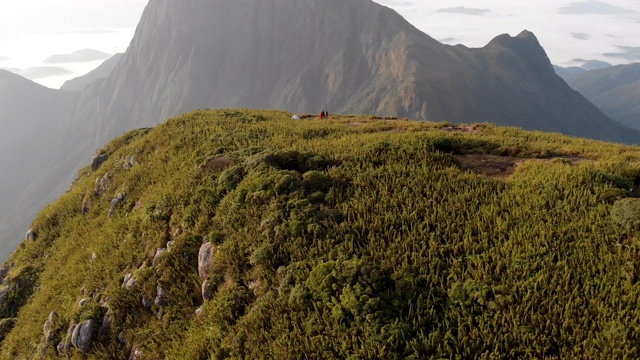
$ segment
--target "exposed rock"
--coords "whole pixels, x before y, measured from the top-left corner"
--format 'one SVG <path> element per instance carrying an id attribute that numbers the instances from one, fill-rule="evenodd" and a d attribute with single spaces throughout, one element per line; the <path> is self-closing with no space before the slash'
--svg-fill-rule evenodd
<path id="1" fill-rule="evenodd" d="M 166 247 L 167 245 L 167 250 L 170 251 L 172 247 L 175 243 L 175 241 L 168 241 Z"/>
<path id="2" fill-rule="evenodd" d="M 97 178 L 95 182 L 95 184 L 94 191 L 97 196 L 102 196 L 107 190 L 111 184 L 111 180 L 113 176 L 113 174 L 108 172 L 107 171 L 102 178 Z"/>
<path id="3" fill-rule="evenodd" d="M 197 317 L 200 317 L 203 313 L 204 311 L 203 306 L 202 306 L 197 309 L 196 309 L 195 313 Z"/>
<path id="4" fill-rule="evenodd" d="M 45 340 L 46 342 L 50 342 L 52 340 L 53 336 L 52 332 L 54 324 L 58 317 L 58 314 L 54 311 L 52 311 L 49 316 L 43 327 L 44 334 Z"/>
<path id="5" fill-rule="evenodd" d="M 63 340 L 58 344 L 56 348 L 59 356 L 62 357 L 67 357 L 70 355 L 71 343 L 72 336 L 77 326 L 77 324 L 73 323 L 71 323 L 68 329 L 67 334 L 64 340 Z"/>
<path id="6" fill-rule="evenodd" d="M 143 355 L 143 352 L 140 350 L 138 350 L 136 345 L 133 345 L 130 351 L 130 356 L 129 354 L 128 360 L 141 360 Z"/>
<path id="7" fill-rule="evenodd" d="M 10 266 L 4 266 L 0 267 L 0 285 L 3 284 L 11 268 Z"/>
<path id="8" fill-rule="evenodd" d="M 126 290 L 130 290 L 134 287 L 135 287 L 137 282 L 135 278 L 132 273 L 130 273 L 125 275 L 121 288 Z"/>
<path id="9" fill-rule="evenodd" d="M 123 163 L 123 169 L 128 170 L 129 170 L 136 164 L 136 160 L 134 156 L 130 155 L 129 156 L 128 155 Z"/>
<path id="10" fill-rule="evenodd" d="M 92 158 L 91 169 L 94 172 L 98 170 L 104 162 L 108 160 L 108 155 L 104 153 L 97 155 Z"/>
<path id="11" fill-rule="evenodd" d="M 167 252 L 167 248 L 158 248 L 152 262 L 152 266 L 156 266 L 157 263 L 159 259 L 163 254 Z"/>
<path id="12" fill-rule="evenodd" d="M 143 297 L 142 302 L 143 307 L 148 309 L 152 307 L 153 303 L 152 301 L 145 297 Z"/>
<path id="13" fill-rule="evenodd" d="M 210 285 L 211 285 L 209 280 L 205 280 L 202 284 L 201 289 L 202 296 L 204 301 L 212 300 L 214 296 L 213 292 Z"/>
<path id="14" fill-rule="evenodd" d="M 4 286 L 0 287 L 0 304 L 2 304 L 5 300 L 10 290 L 10 287 L 8 286 Z"/>
<path id="15" fill-rule="evenodd" d="M 37 234 L 33 229 L 29 229 L 26 234 L 25 237 L 28 241 L 35 241 L 37 238 Z"/>
<path id="16" fill-rule="evenodd" d="M 84 215 L 88 214 L 91 208 L 91 204 L 90 197 L 88 194 L 84 196 L 81 206 L 81 211 L 82 215 Z"/>
<path id="17" fill-rule="evenodd" d="M 103 319 L 102 324 L 98 332 L 98 336 L 97 337 L 98 341 L 104 345 L 106 345 L 110 342 L 111 334 L 111 328 L 112 322 L 111 315 L 108 311 L 104 316 Z"/>
<path id="18" fill-rule="evenodd" d="M 91 301 L 91 298 L 85 298 L 81 300 L 80 300 L 78 304 L 81 307 L 85 306 L 85 305 Z"/>
<path id="19" fill-rule="evenodd" d="M 4 319 L 0 320 L 0 341 L 1 343 L 4 339 L 9 333 L 13 328 L 15 326 L 16 320 L 15 318 L 10 318 L 8 319 Z"/>
<path id="20" fill-rule="evenodd" d="M 159 307 L 167 306 L 168 304 L 168 295 L 166 291 L 162 286 L 158 285 L 157 286 L 157 295 L 154 301 L 154 304 Z"/>
<path id="21" fill-rule="evenodd" d="M 88 353 L 91 348 L 91 342 L 93 341 L 94 335 L 97 325 L 96 321 L 92 319 L 85 321 L 79 325 L 75 328 L 72 334 L 71 341 L 72 345 L 84 353 Z"/>
<path id="22" fill-rule="evenodd" d="M 116 197 L 112 199 L 110 205 L 110 209 L 108 213 L 109 216 L 111 216 L 117 206 L 125 200 L 126 198 L 127 193 L 125 192 L 121 192 L 123 193 L 119 193 Z"/>
<path id="23" fill-rule="evenodd" d="M 212 266 L 214 256 L 217 250 L 216 247 L 209 242 L 205 242 L 201 247 L 199 251 L 198 260 L 198 272 L 199 276 L 203 279 L 208 279 L 210 274 L 210 270 Z"/>
<path id="24" fill-rule="evenodd" d="M 126 338 L 124 332 L 120 332 L 118 335 L 117 339 L 121 344 L 125 344 L 126 342 Z"/>

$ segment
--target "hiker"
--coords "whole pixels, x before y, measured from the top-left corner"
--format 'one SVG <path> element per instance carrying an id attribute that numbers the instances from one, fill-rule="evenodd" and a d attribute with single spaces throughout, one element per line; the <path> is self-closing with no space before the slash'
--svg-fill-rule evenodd
<path id="1" fill-rule="evenodd" d="M 324 111 L 325 115 L 325 119 L 328 119 L 329 117 L 329 113 L 326 111 Z"/>
<path id="2" fill-rule="evenodd" d="M 325 117 L 325 113 L 326 112 L 322 111 L 319 116 L 321 118 L 319 119 L 324 119 Z"/>

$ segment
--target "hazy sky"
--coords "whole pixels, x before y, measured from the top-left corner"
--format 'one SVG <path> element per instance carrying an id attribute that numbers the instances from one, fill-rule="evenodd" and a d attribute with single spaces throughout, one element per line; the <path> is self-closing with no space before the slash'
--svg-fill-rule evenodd
<path id="1" fill-rule="evenodd" d="M 448 44 L 462 44 L 472 47 L 481 47 L 497 35 L 505 33 L 516 35 L 524 29 L 534 32 L 554 63 L 562 66 L 581 65 L 578 59 L 606 61 L 613 64 L 640 62 L 640 0 L 588 0 L 584 1 L 554 0 L 516 1 L 510 0 L 376 0 L 382 4 L 392 7 L 417 27 L 434 38 Z M 47 86 L 57 88 L 66 80 L 90 71 L 112 54 L 124 51 L 128 46 L 147 0 L 29 0 L 7 1 L 0 4 L 0 68 L 6 68 Z"/>

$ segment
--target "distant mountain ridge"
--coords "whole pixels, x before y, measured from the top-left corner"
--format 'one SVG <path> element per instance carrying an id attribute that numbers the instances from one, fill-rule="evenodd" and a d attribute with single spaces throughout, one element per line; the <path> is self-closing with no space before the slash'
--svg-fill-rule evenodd
<path id="1" fill-rule="evenodd" d="M 79 92 L 45 91 L 48 97 L 61 97 L 40 114 L 4 117 L 0 122 L 20 119 L 45 137 L 42 148 L 34 141 L 30 153 L 25 152 L 20 162 L 39 165 L 22 174 L 19 165 L 10 164 L 0 172 L 24 179 L 24 173 L 31 177 L 14 193 L 0 188 L 0 210 L 18 217 L 20 232 L 24 231 L 48 193 L 52 197 L 63 190 L 80 164 L 86 163 L 96 149 L 129 129 L 152 126 L 172 116 L 201 108 L 277 108 L 303 113 L 316 113 L 326 109 L 332 113 L 361 113 L 455 122 L 488 122 L 618 142 L 638 143 L 640 135 L 610 119 L 555 75 L 549 59 L 533 34 L 526 30 L 516 37 L 501 35 L 480 49 L 444 45 L 415 28 L 394 11 L 369 0 L 298 0 L 294 2 L 279 0 L 150 0 L 129 48 L 105 78 L 85 84 Z M 0 98 L 0 106 L 7 99 L 25 108 L 40 100 L 26 93 L 19 98 Z M 15 149 L 21 145 L 18 136 L 10 135 L 10 146 Z M 20 239 L 4 239 L 11 249 Z M 2 181 L 20 183 L 17 177 Z"/>
<path id="2" fill-rule="evenodd" d="M 105 78 L 109 76 L 122 57 L 123 53 L 119 53 L 114 55 L 110 58 L 104 62 L 98 67 L 92 71 L 82 76 L 66 81 L 60 88 L 60 90 L 69 91 L 81 91 L 87 86 L 97 80 Z"/>
<path id="3" fill-rule="evenodd" d="M 608 116 L 632 128 L 640 129 L 640 96 L 640 64 L 621 65 L 597 69 L 581 71 L 573 76 L 566 77 L 566 71 L 570 71 L 570 68 L 562 69 L 556 69 L 560 75 L 564 77 L 569 85 L 588 99 Z"/>

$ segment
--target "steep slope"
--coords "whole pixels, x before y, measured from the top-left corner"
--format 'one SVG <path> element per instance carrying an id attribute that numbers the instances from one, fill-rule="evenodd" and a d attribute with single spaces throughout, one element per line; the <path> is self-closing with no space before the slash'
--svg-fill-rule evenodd
<path id="1" fill-rule="evenodd" d="M 107 78 L 91 83 L 76 95 L 62 95 L 57 107 L 44 113 L 47 124 L 56 124 L 51 131 L 46 127 L 34 129 L 34 139 L 42 135 L 48 147 L 46 153 L 33 150 L 33 155 L 22 158 L 23 163 L 32 165 L 33 175 L 28 183 L 21 183 L 22 173 L 7 170 L 8 183 L 20 185 L 15 194 L 32 207 L 66 188 L 68 177 L 104 143 L 130 129 L 154 125 L 165 118 L 196 109 L 225 107 L 276 108 L 313 114 L 324 109 L 332 113 L 364 113 L 457 122 L 487 121 L 619 142 L 638 142 L 638 134 L 610 120 L 556 76 L 543 49 L 531 33 L 525 32 L 516 37 L 500 36 L 482 49 L 446 46 L 417 30 L 396 13 L 369 0 L 298 0 L 294 2 L 279 0 L 150 0 L 130 46 Z M 23 117 L 28 124 L 38 124 L 39 118 L 27 111 Z M 12 204 L 13 198 L 0 196 L 0 204 Z M 67 99 L 73 103 L 77 95 L 77 106 L 67 106 Z M 23 218 L 21 212 L 10 212 L 11 216 Z M 19 138 L 10 136 L 14 144 Z"/>
<path id="2" fill-rule="evenodd" d="M 314 113 L 326 108 L 332 113 L 362 113 L 457 122 L 466 121 L 486 121 L 622 142 L 637 142 L 638 135 L 606 117 L 557 78 L 544 51 L 532 34 L 525 32 L 514 39 L 502 35 L 481 50 L 443 45 L 416 29 L 393 11 L 368 0 L 303 0 L 290 4 L 277 0 L 206 1 L 202 0 L 182 1 L 156 0 L 149 3 L 129 49 L 110 77 L 84 94 L 77 114 L 81 118 L 97 117 L 93 123 L 98 125 L 91 136 L 103 141 L 135 126 L 150 126 L 160 119 L 195 109 L 237 106 L 256 108 L 275 108 Z"/>
<path id="3" fill-rule="evenodd" d="M 103 62 L 100 66 L 88 73 L 82 76 L 66 81 L 60 88 L 60 90 L 67 91 L 81 91 L 90 84 L 96 80 L 105 78 L 109 76 L 123 55 L 124 54 L 120 53 L 114 55 L 110 58 Z"/>
<path id="4" fill-rule="evenodd" d="M 628 126 L 638 129 L 640 129 L 640 102 L 638 102 L 640 95 L 640 64 L 631 64 L 590 71 L 577 77 L 568 84 L 582 94 L 598 107 L 606 114 L 610 117 Z"/>
<path id="5" fill-rule="evenodd" d="M 64 125 L 75 103 L 75 96 L 52 90 L 4 70 L 0 70 L 0 137 L 0 174 L 2 174 L 0 185 L 0 235 L 0 259 L 6 259 L 23 237 L 31 220 L 40 209 L 57 197 L 73 175 L 69 173 L 70 167 L 61 170 L 58 166 L 70 148 L 61 148 L 58 143 L 63 138 L 69 135 L 64 130 Z"/>
<path id="6" fill-rule="evenodd" d="M 137 130 L 116 139 L 101 151 L 110 157 L 98 170 L 84 169 L 70 191 L 40 213 L 33 223 L 36 239 L 25 241 L 0 272 L 0 359 L 45 358 L 257 359 L 344 358 L 388 359 L 425 358 L 511 358 L 608 359 L 619 354 L 638 359 L 640 338 L 639 289 L 639 199 L 627 198 L 640 177 L 639 148 L 490 125 L 463 126 L 359 117 L 334 116 L 328 121 L 291 121 L 291 113 L 273 111 L 222 110 L 192 112 L 153 129 Z"/>

